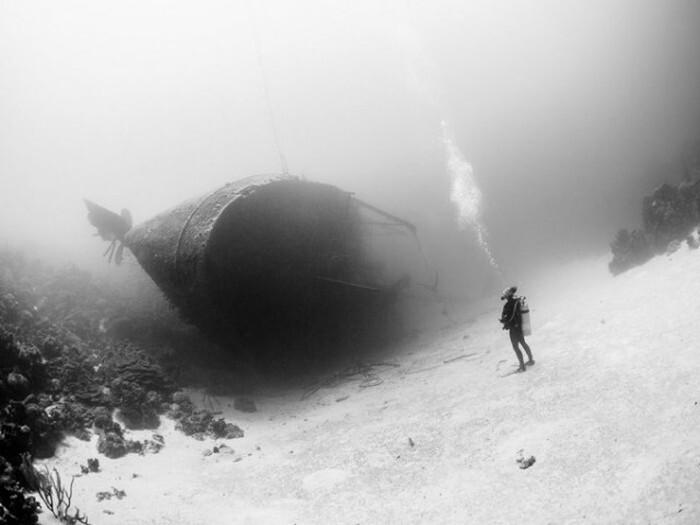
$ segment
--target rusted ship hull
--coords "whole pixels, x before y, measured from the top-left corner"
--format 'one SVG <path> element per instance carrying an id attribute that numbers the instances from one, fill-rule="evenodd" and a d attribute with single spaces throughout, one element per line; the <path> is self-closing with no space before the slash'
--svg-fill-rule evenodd
<path id="1" fill-rule="evenodd" d="M 277 176 L 259 176 L 229 184 L 203 197 L 187 201 L 131 229 L 123 240 L 141 265 L 185 318 L 221 343 L 234 345 L 238 343 L 305 344 L 312 340 L 327 340 L 366 330 L 407 280 L 384 274 L 368 254 L 366 213 L 379 214 L 387 227 L 403 229 L 412 228 L 409 224 L 355 199 L 352 194 L 330 185 Z"/>

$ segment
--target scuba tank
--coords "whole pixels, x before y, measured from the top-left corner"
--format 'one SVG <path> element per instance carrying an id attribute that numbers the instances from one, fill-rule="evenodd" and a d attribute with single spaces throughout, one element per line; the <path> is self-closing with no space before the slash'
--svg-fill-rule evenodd
<path id="1" fill-rule="evenodd" d="M 530 318 L 529 307 L 524 297 L 520 297 L 518 300 L 520 304 L 521 322 L 522 329 L 523 335 L 527 336 L 531 335 L 531 323 Z"/>

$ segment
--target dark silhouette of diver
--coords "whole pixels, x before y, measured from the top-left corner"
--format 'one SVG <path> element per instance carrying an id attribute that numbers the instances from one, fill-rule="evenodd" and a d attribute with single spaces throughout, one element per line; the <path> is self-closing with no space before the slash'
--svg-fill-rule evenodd
<path id="1" fill-rule="evenodd" d="M 500 321 L 503 325 L 504 330 L 509 329 L 510 339 L 520 365 L 518 371 L 523 373 L 526 369 L 526 365 L 535 365 L 529 345 L 525 342 L 522 325 L 521 302 L 515 294 L 517 290 L 517 286 L 512 286 L 504 291 L 500 300 L 506 300 Z M 525 364 L 522 353 L 519 348 L 519 343 L 523 347 L 529 359 Z"/>

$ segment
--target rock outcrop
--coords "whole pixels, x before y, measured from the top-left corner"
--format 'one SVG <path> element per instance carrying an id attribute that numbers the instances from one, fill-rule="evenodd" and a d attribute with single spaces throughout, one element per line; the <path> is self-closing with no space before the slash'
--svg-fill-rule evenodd
<path id="1" fill-rule="evenodd" d="M 30 486 L 21 467 L 34 459 L 51 457 L 60 441 L 68 434 L 88 441 L 94 432 L 99 435 L 98 452 L 109 458 L 118 458 L 128 453 L 155 453 L 164 446 L 163 437 L 156 434 L 144 441 L 129 440 L 121 423 L 112 417 L 115 413 L 127 429 L 158 428 L 161 415 L 175 405 L 180 407 L 177 418 L 183 431 L 189 435 L 200 434 L 219 438 L 243 436 L 241 429 L 223 419 L 217 419 L 209 412 L 196 409 L 178 387 L 157 357 L 167 356 L 160 341 L 157 347 L 110 337 L 99 329 L 107 311 L 121 309 L 118 293 L 111 292 L 88 274 L 73 267 L 56 270 L 35 262 L 30 264 L 20 253 L 0 249 L 0 523 L 29 524 L 37 522 L 38 503 L 26 494 Z"/>

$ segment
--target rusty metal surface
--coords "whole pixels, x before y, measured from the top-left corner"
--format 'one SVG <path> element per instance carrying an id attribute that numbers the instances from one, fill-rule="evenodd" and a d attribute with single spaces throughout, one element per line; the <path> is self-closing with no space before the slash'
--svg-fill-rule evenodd
<path id="1" fill-rule="evenodd" d="M 331 185 L 278 175 L 261 175 L 227 184 L 207 194 L 184 202 L 135 227 L 126 234 L 124 243 L 182 316 L 215 341 L 232 349 L 252 348 L 290 355 L 302 347 L 322 351 L 330 341 L 386 329 L 390 307 L 401 292 L 410 285 L 410 278 L 404 270 L 411 254 L 397 249 L 397 239 L 388 240 L 383 232 L 415 236 L 415 227 L 406 221 L 356 199 L 351 193 Z"/>
<path id="2" fill-rule="evenodd" d="M 262 185 L 275 181 L 290 179 L 280 175 L 258 175 L 227 184 L 203 196 L 188 200 L 136 226 L 126 235 L 125 242 L 145 270 L 188 320 L 196 322 L 209 303 L 206 281 L 206 249 L 213 229 L 225 208 Z"/>

